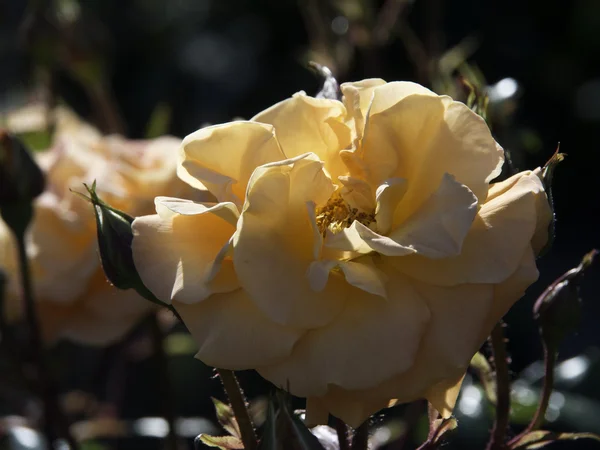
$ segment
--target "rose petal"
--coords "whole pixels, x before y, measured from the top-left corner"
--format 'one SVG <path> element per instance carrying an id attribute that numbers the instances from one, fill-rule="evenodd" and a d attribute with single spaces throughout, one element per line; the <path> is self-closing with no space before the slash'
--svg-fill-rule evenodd
<path id="1" fill-rule="evenodd" d="M 401 178 L 393 178 L 383 182 L 377 189 L 376 194 L 376 205 L 375 216 L 377 224 L 377 229 L 380 234 L 387 235 L 392 229 L 395 212 L 408 187 L 405 179 Z"/>
<path id="2" fill-rule="evenodd" d="M 294 345 L 303 332 L 295 329 L 277 324 L 264 315 L 243 290 L 239 289 L 225 294 L 216 294 L 202 302 L 193 304 L 185 304 L 174 301 L 174 305 L 199 347 L 196 357 L 210 366 L 233 370 L 251 369 L 258 366 L 275 363 L 290 354 Z"/>
<path id="3" fill-rule="evenodd" d="M 272 126 L 253 122 L 240 121 L 203 128 L 189 135 L 183 140 L 177 174 L 181 179 L 197 189 L 208 188 L 216 197 L 219 202 L 228 201 L 240 206 L 243 202 L 248 181 L 255 168 L 267 163 L 286 159 L 278 143 Z"/>
<path id="4" fill-rule="evenodd" d="M 419 254 L 431 258 L 441 258 L 459 255 L 463 241 L 469 230 L 477 212 L 477 199 L 467 187 L 459 183 L 450 174 L 445 174 L 436 192 L 419 207 L 410 218 L 389 234 L 390 238 L 402 246 L 413 248 Z M 396 210 L 396 215 L 402 209 L 405 202 L 401 201 Z"/>
<path id="5" fill-rule="evenodd" d="M 265 165 L 256 170 L 249 184 L 246 202 L 233 240 L 235 269 L 241 284 L 260 308 L 273 320 L 279 323 L 308 328 L 325 325 L 335 317 L 341 309 L 346 283 L 340 275 L 331 276 L 326 288 L 321 293 L 315 293 L 310 287 L 306 274 L 310 264 L 314 260 L 315 252 L 314 214 L 312 219 L 307 210 L 307 203 L 324 204 L 335 188 L 323 170 L 323 165 L 314 154 L 307 154 L 283 162 Z"/>
<path id="6" fill-rule="evenodd" d="M 374 386 L 393 375 L 409 370 L 417 356 L 417 350 L 430 317 L 427 305 L 413 288 L 406 277 L 389 271 L 385 267 L 377 266 L 389 277 L 386 286 L 387 300 L 356 288 L 349 289 L 345 301 L 345 307 L 329 326 L 308 331 L 296 345 L 290 357 L 276 365 L 257 368 L 260 374 L 278 386 L 285 387 L 289 385 L 292 393 L 301 396 L 319 396 L 326 393 L 329 385 L 334 384 L 349 389 L 360 389 Z"/>
<path id="7" fill-rule="evenodd" d="M 292 97 L 276 104 L 253 117 L 253 121 L 274 125 L 278 141 L 287 158 L 292 158 L 308 152 L 314 152 L 324 163 L 326 169 L 334 181 L 340 176 L 346 174 L 347 170 L 338 156 L 339 151 L 350 145 L 351 137 L 350 129 L 344 122 L 346 111 L 342 103 L 334 100 L 310 97 L 302 92 L 296 94 Z"/>
<path id="8" fill-rule="evenodd" d="M 402 258 L 390 258 L 390 263 L 402 272 L 423 281 L 438 285 L 450 286 L 465 283 L 499 283 L 507 279 L 517 268 L 522 255 L 529 245 L 538 223 L 538 214 L 535 209 L 539 196 L 545 198 L 543 187 L 537 176 L 530 174 L 521 176 L 516 182 L 500 194 L 492 196 L 481 208 L 474 221 L 471 229 L 465 238 L 460 255 L 453 257 L 433 260 L 419 255 L 413 255 Z M 546 221 L 542 215 L 539 220 Z"/>
<path id="9" fill-rule="evenodd" d="M 366 127 L 361 156 L 366 172 L 367 179 L 376 186 L 391 178 L 405 178 L 409 183 L 401 214 L 397 219 L 401 222 L 411 215 L 435 190 L 446 172 L 454 175 L 457 181 L 467 186 L 482 203 L 485 199 L 489 181 L 499 173 L 503 160 L 503 156 L 483 119 L 461 103 L 453 102 L 447 97 L 417 94 L 409 95 L 391 106 L 382 87 L 375 89 L 373 103 Z"/>
<path id="10" fill-rule="evenodd" d="M 229 240 L 235 230 L 235 224 L 231 223 L 238 211 L 232 203 L 222 203 L 211 206 L 207 206 L 177 199 L 157 198 L 157 215 L 139 217 L 135 219 L 132 226 L 134 235 L 132 246 L 134 262 L 144 284 L 158 298 L 167 303 L 176 300 L 186 303 L 201 301 L 216 292 L 228 292 L 238 287 L 231 260 L 218 259 L 224 246 L 229 246 Z M 217 283 L 210 283 L 215 276 L 213 265 L 221 264 L 220 276 Z"/>

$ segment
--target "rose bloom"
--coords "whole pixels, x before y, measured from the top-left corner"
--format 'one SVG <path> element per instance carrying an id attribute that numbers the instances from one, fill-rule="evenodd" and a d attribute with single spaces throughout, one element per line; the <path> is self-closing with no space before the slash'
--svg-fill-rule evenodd
<path id="1" fill-rule="evenodd" d="M 114 206 L 134 215 L 152 213 L 154 197 L 159 193 L 170 192 L 174 195 L 186 195 L 191 189 L 176 177 L 177 152 L 182 140 L 171 137 L 142 141 L 127 140 L 120 136 L 103 136 L 93 127 L 81 121 L 71 112 L 60 108 L 56 113 L 56 129 L 51 149 L 35 155 L 46 176 L 46 190 L 34 203 L 34 219 L 27 233 L 26 248 L 30 263 L 43 336 L 50 343 L 61 337 L 89 344 L 107 344 L 121 337 L 142 317 L 153 309 L 152 304 L 138 296 L 134 291 L 119 291 L 106 281 L 97 252 L 95 219 L 91 205 L 70 191 L 85 192 L 82 182 L 90 184 L 96 179 L 98 195 Z M 15 241 L 8 227 L 0 219 L 0 267 L 9 274 L 5 312 L 10 322 L 21 320 L 24 315 Z"/>
<path id="2" fill-rule="evenodd" d="M 199 203 L 167 197 L 156 198 L 156 214 L 134 220 L 133 258 L 144 283 L 158 298 L 175 306 L 200 347 L 197 357 L 208 365 L 228 369 L 255 369 L 269 381 L 307 399 L 308 422 L 325 424 L 328 412 L 356 427 L 381 407 L 426 398 L 446 418 L 451 412 L 469 362 L 500 318 L 538 276 L 534 257 L 548 239 L 547 231 L 552 216 L 538 172 L 524 171 L 502 182 L 490 184 L 500 173 L 504 158 L 502 149 L 494 140 L 484 120 L 465 105 L 413 83 L 372 80 L 342 84 L 343 102 L 297 94 L 256 115 L 251 121 L 230 123 L 201 129 L 183 139 L 178 176 L 195 188 L 209 189 L 218 203 Z"/>

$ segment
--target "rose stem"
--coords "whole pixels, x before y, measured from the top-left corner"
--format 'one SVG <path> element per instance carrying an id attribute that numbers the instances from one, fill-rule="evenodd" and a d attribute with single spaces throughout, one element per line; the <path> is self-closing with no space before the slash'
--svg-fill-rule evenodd
<path id="1" fill-rule="evenodd" d="M 506 349 L 503 328 L 503 322 L 499 321 L 492 331 L 490 338 L 493 354 L 496 377 L 497 400 L 496 407 L 496 415 L 493 429 L 490 440 L 487 446 L 487 450 L 492 450 L 505 448 L 505 438 L 506 432 L 509 422 L 510 398 L 510 383 Z"/>
<path id="2" fill-rule="evenodd" d="M 544 343 L 544 360 L 545 374 L 541 397 L 536 411 L 532 420 L 525 430 L 515 437 L 509 442 L 509 446 L 517 442 L 527 434 L 538 429 L 543 424 L 545 417 L 545 415 L 553 388 L 554 380 L 554 372 L 557 356 L 557 352 L 550 348 Z"/>
<path id="3" fill-rule="evenodd" d="M 233 371 L 224 369 L 216 369 L 226 392 L 228 396 L 240 430 L 242 442 L 245 450 L 255 450 L 257 447 L 257 437 L 245 401 L 243 392 Z"/>
<path id="4" fill-rule="evenodd" d="M 30 342 L 37 371 L 37 377 L 44 407 L 44 431 L 48 444 L 52 448 L 55 435 L 52 424 L 51 419 L 58 428 L 62 437 L 65 439 L 71 450 L 79 449 L 78 444 L 70 432 L 67 420 L 59 406 L 57 390 L 46 362 L 39 324 L 39 320 L 32 290 L 30 272 L 25 245 L 24 232 L 15 233 L 18 248 L 19 266 L 27 319 L 30 335 Z"/>
<path id="5" fill-rule="evenodd" d="M 545 415 L 553 388 L 554 380 L 554 367 L 556 363 L 557 355 L 556 351 L 555 351 L 544 344 L 544 352 L 545 374 L 541 399 L 533 419 L 527 428 L 527 432 L 534 431 L 540 427 L 543 423 L 545 418 Z"/>
<path id="6" fill-rule="evenodd" d="M 367 420 L 355 430 L 355 432 L 352 441 L 351 450 L 367 450 L 368 446 L 369 424 Z"/>
<path id="7" fill-rule="evenodd" d="M 168 424 L 167 447 L 170 450 L 178 450 L 177 434 L 175 426 L 176 422 L 176 415 L 171 386 L 169 373 L 168 358 L 164 346 L 164 335 L 161 329 L 157 314 L 155 313 L 150 315 L 149 321 L 150 323 L 150 332 L 155 356 L 159 366 L 160 392 L 160 396 L 162 400 L 162 406 L 164 417 Z"/>
<path id="8" fill-rule="evenodd" d="M 349 450 L 348 439 L 348 428 L 346 424 L 340 419 L 334 416 L 334 422 L 339 444 L 339 450 Z"/>

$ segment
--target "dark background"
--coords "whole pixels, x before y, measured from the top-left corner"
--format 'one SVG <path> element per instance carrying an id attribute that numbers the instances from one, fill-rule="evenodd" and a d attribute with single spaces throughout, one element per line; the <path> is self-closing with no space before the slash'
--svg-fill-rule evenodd
<path id="1" fill-rule="evenodd" d="M 328 65 L 341 82 L 373 77 L 418 81 L 440 91 L 444 80 L 435 62 L 456 44 L 478 42 L 466 56 L 471 68 L 478 69 L 490 86 L 509 76 L 519 82 L 518 94 L 500 105 L 492 105 L 490 120 L 497 139 L 510 153 L 519 170 L 544 165 L 559 144 L 568 157 L 557 169 L 554 184 L 556 239 L 550 252 L 539 261 L 541 277 L 509 314 L 507 332 L 515 377 L 542 353 L 531 309 L 534 299 L 553 279 L 577 264 L 585 252 L 600 247 L 598 186 L 600 122 L 600 2 L 596 0 L 508 0 L 502 1 L 454 0 L 378 1 L 356 0 L 129 0 L 34 1 L 2 0 L 0 4 L 0 112 L 23 104 L 34 96 L 65 102 L 105 131 L 122 131 L 132 139 L 152 135 L 151 117 L 159 130 L 182 137 L 205 124 L 229 121 L 236 117 L 246 118 L 302 89 L 313 95 L 319 88 L 319 78 L 306 67 L 309 59 Z M 92 350 L 64 343 L 56 352 L 68 376 L 67 386 L 93 391 L 101 399 L 117 404 L 122 415 L 136 417 L 161 414 L 159 396 L 153 394 L 157 361 L 148 358 L 138 361 L 120 346 L 105 350 Z M 184 416 L 211 415 L 208 393 L 222 397 L 217 381 L 209 379 L 211 371 L 187 356 L 171 358 L 169 368 L 174 378 L 178 412 Z M 583 309 L 580 331 L 567 339 L 561 349 L 563 360 L 586 352 L 596 362 L 600 338 L 600 279 L 597 267 L 588 272 L 582 291 Z M 579 432 L 584 416 L 600 430 L 600 387 L 600 368 L 593 364 L 578 383 L 563 388 L 593 401 L 576 407 L 575 419 L 556 421 L 555 428 Z M 265 392 L 268 386 L 250 373 L 244 379 L 251 397 Z M 112 367 L 116 359 L 123 373 L 110 385 L 113 376 L 103 372 L 103 365 Z M 468 435 L 469 426 L 461 426 L 460 439 Z M 455 448 L 467 448 L 467 441 L 461 439 Z M 73 356 L 83 362 L 74 368 Z M 472 448 L 482 448 L 472 439 Z M 396 20 L 394 7 L 401 9 Z M 583 443 L 572 448 L 587 448 Z"/>

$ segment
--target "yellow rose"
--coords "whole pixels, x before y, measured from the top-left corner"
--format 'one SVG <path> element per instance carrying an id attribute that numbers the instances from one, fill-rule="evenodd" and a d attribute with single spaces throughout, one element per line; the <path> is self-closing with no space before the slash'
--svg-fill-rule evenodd
<path id="1" fill-rule="evenodd" d="M 174 195 L 187 195 L 192 189 L 176 177 L 177 154 L 181 140 L 171 136 L 145 141 L 132 141 L 119 136 L 103 136 L 93 127 L 80 121 L 73 113 L 60 108 L 57 112 L 57 127 L 51 150 L 35 155 L 46 176 L 46 190 L 35 202 L 35 216 L 27 235 L 27 252 L 30 259 L 35 292 L 44 337 L 49 343 L 63 337 L 90 344 L 106 344 L 118 339 L 144 315 L 152 310 L 152 304 L 131 291 L 120 291 L 109 285 L 103 274 L 97 252 L 95 219 L 90 205 L 70 191 L 84 191 L 82 183 L 97 182 L 97 191 L 100 197 L 132 215 L 152 213 L 154 197 L 159 193 L 170 192 Z M 8 297 L 5 307 L 9 320 L 15 321 L 23 317 L 24 307 L 21 300 L 16 247 L 6 226 L 0 219 L 0 266 L 9 274 Z"/>
<path id="2" fill-rule="evenodd" d="M 264 378 L 307 399 L 307 413 L 312 423 L 325 423 L 329 412 L 355 427 L 392 400 L 403 403 L 426 397 L 445 417 L 451 413 L 467 365 L 493 327 L 538 276 L 534 255 L 546 241 L 551 214 L 540 178 L 533 172 L 522 172 L 505 181 L 489 185 L 501 170 L 504 155 L 482 118 L 460 103 L 413 83 L 369 80 L 342 85 L 343 102 L 298 94 L 258 114 L 252 120 L 208 127 L 190 135 L 183 140 L 178 176 L 195 188 L 208 188 L 219 203 L 199 203 L 167 197 L 156 198 L 156 214 L 134 220 L 134 261 L 145 284 L 161 301 L 172 302 L 200 346 L 197 357 L 209 365 L 229 369 L 256 369 Z"/>

